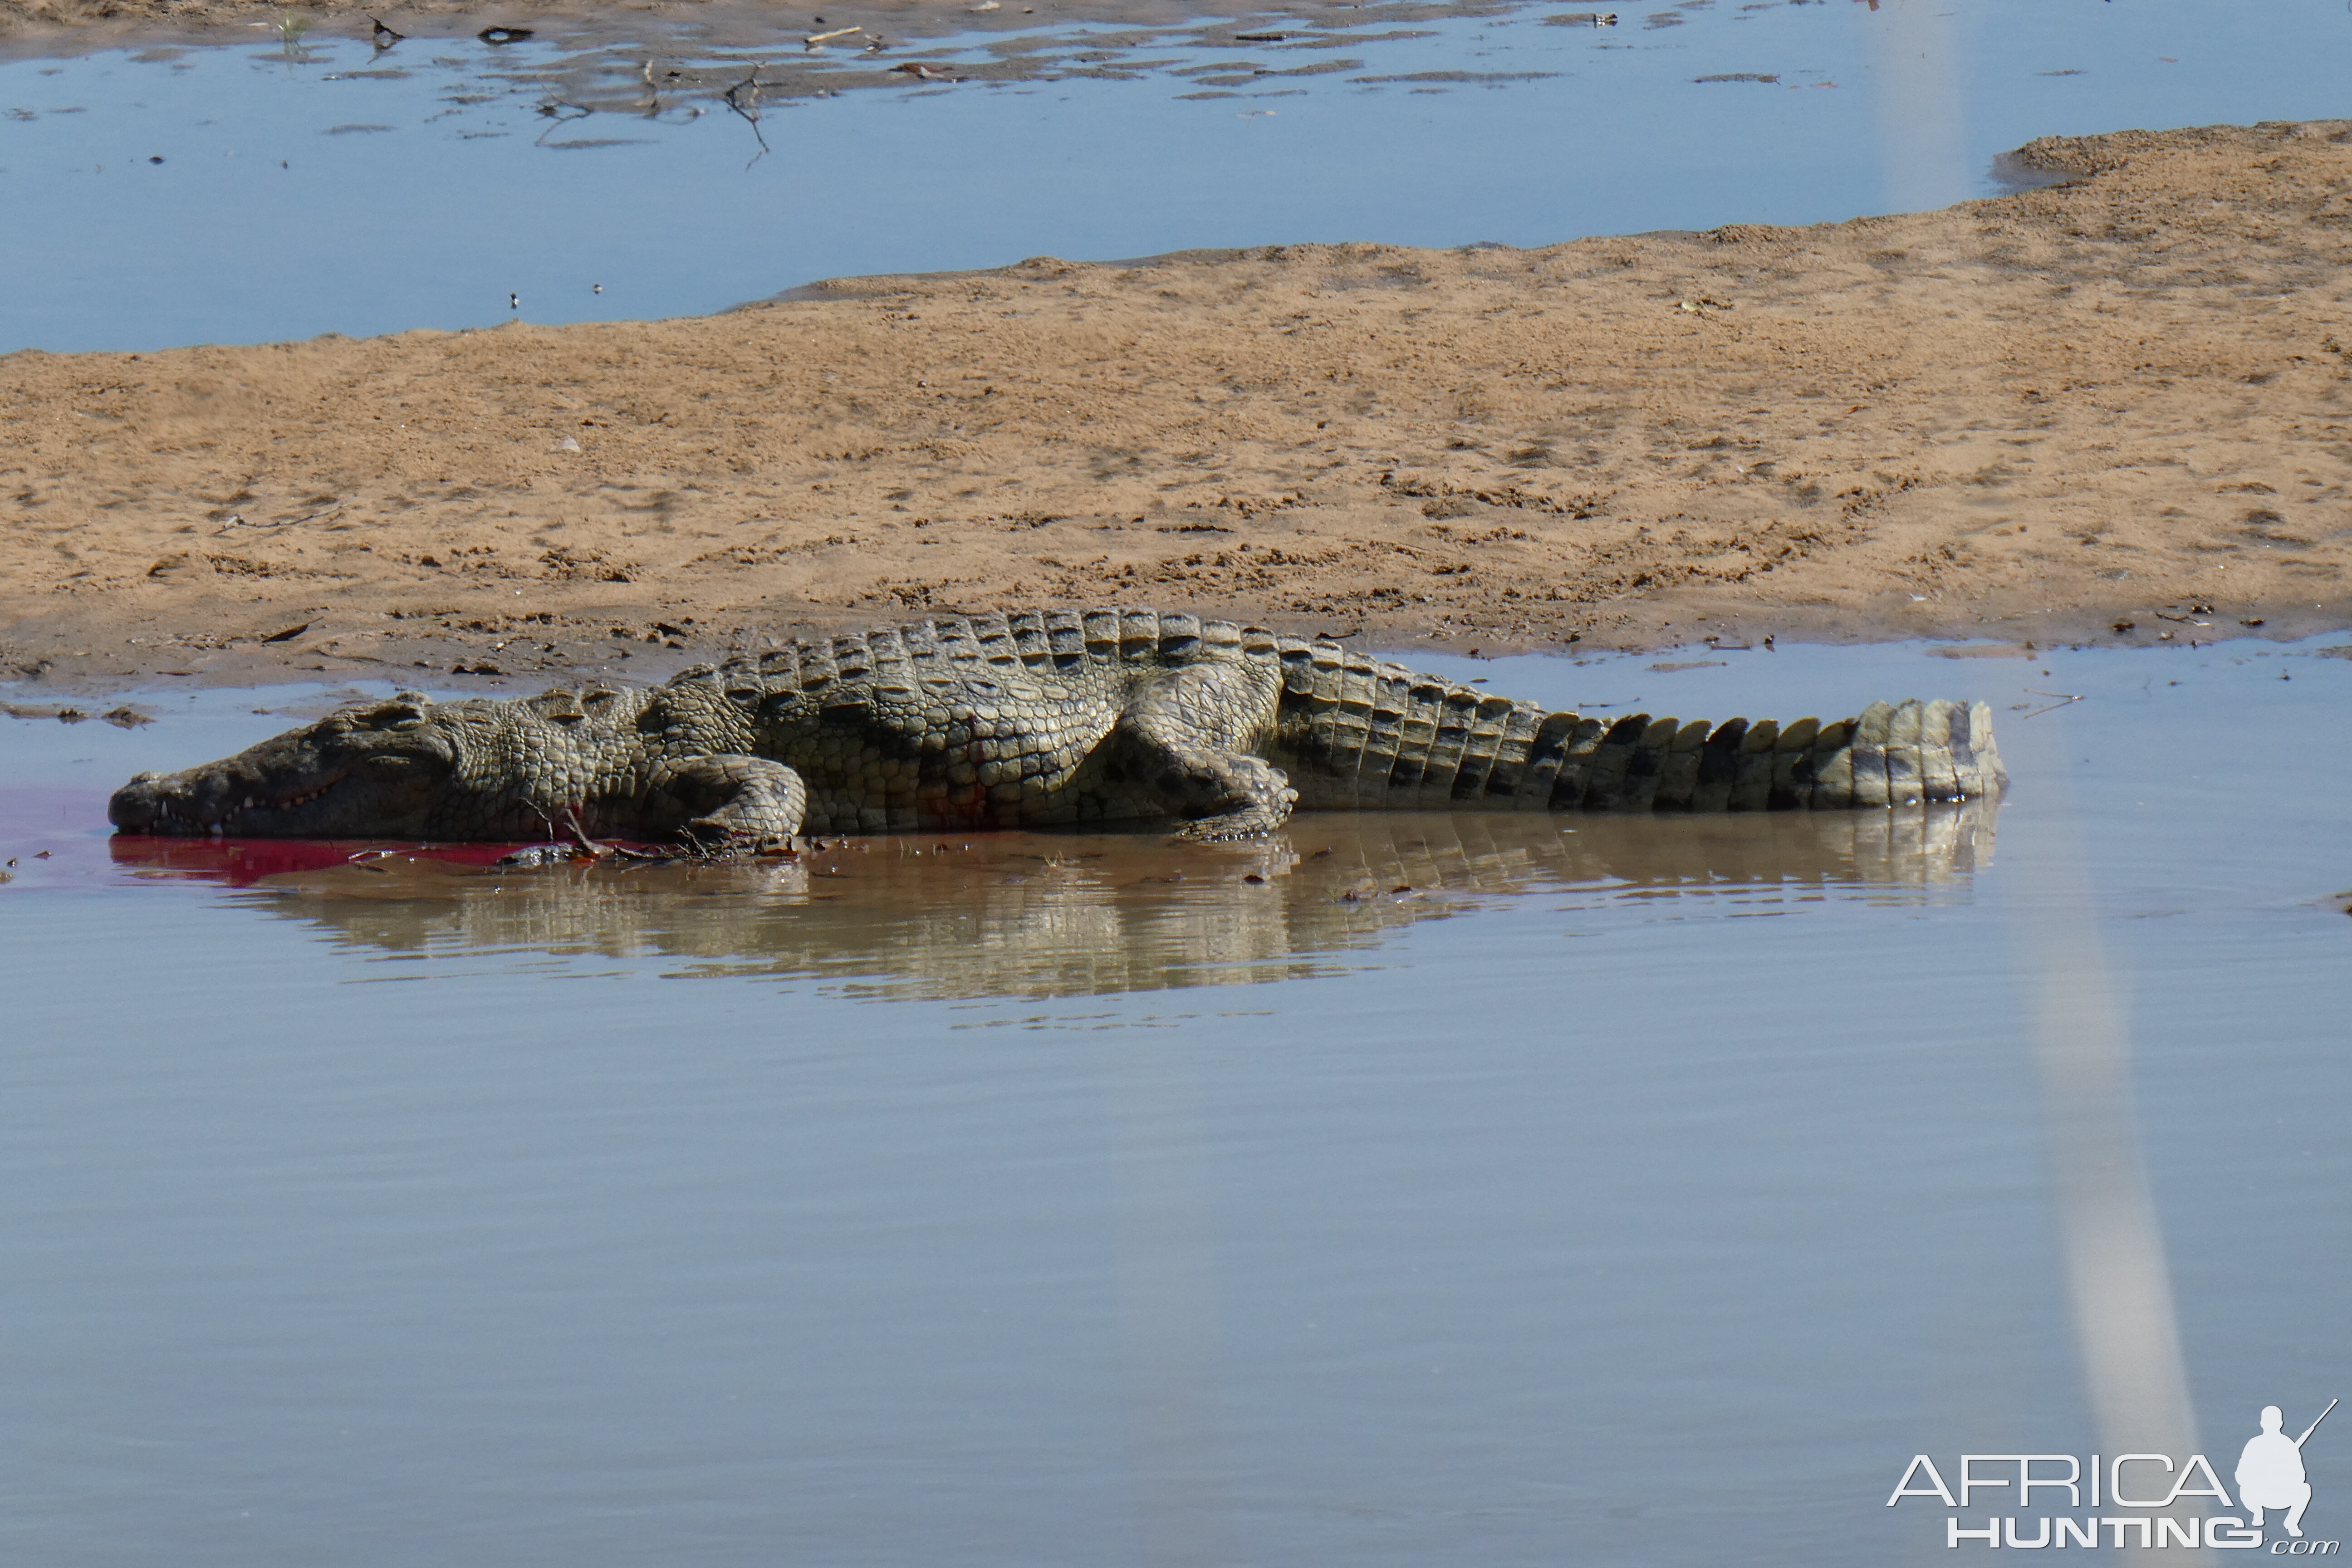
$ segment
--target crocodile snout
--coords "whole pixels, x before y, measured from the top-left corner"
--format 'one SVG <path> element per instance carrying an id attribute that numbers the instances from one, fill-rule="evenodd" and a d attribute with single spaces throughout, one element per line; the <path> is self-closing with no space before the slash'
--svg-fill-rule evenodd
<path id="1" fill-rule="evenodd" d="M 226 781 L 209 771 L 170 775 L 143 771 L 113 794 L 109 802 L 109 821 L 121 832 L 146 835 L 187 836 L 217 831 L 226 808 Z"/>
<path id="2" fill-rule="evenodd" d="M 150 832 L 160 812 L 162 802 L 156 785 L 163 776 L 152 772 L 142 772 L 113 794 L 110 800 L 108 813 L 110 822 L 118 830 L 128 833 L 142 834 Z"/>

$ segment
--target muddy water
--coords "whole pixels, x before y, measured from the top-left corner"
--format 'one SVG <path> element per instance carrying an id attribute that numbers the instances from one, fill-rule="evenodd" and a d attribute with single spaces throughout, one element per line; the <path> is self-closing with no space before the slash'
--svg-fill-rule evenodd
<path id="1" fill-rule="evenodd" d="M 2222 1476 L 2268 1402 L 2299 1426 L 2352 1377 L 2340 1320 L 2352 1273 L 2352 1068 L 2344 1056 L 2352 838 L 2341 808 L 2352 664 L 2314 644 L 1948 658 L 1922 648 L 1691 650 L 1669 657 L 1448 665 L 1515 694 L 1696 714 L 1843 712 L 1863 697 L 1941 692 L 1994 701 L 2015 785 L 2000 808 L 1856 819 L 1312 818 L 1268 846 L 1179 850 L 1147 836 L 851 841 L 791 867 L 511 869 L 454 857 L 106 840 L 99 804 L 125 773 L 218 754 L 317 704 L 319 691 L 133 693 L 154 724 L 0 721 L 6 1047 L 0 1051 L 0 1449 L 13 1560 L 272 1563 L 1895 1563 L 1944 1552 L 1941 1505 L 1882 1506 L 1913 1453 L 2210 1451 Z M 2308 1447 L 2315 1539 L 2344 1532 L 2352 1452 L 2323 1429 Z"/>
<path id="2" fill-rule="evenodd" d="M 1997 194 L 1996 155 L 2041 135 L 2339 114 L 2340 62 L 2352 18 L 2336 0 L 2281 0 L 2226 19 L 2196 0 L 1710 4 L 1648 6 L 1596 27 L 1590 11 L 1494 3 L 1301 4 L 1253 15 L 1130 25 L 1067 22 L 1048 6 L 949 11 L 969 29 L 908 37 L 898 12 L 759 20 L 545 24 L 532 39 L 492 46 L 455 20 L 377 51 L 360 16 L 284 38 L 249 30 L 242 43 L 0 60 L 0 203 L 21 221 L 0 225 L 0 351 L 116 349 L 710 311 L 831 276 L 998 266 L 1041 253 L 1092 259 L 1296 241 L 1542 245 L 1587 235 L 1754 222 L 1804 224 Z"/>

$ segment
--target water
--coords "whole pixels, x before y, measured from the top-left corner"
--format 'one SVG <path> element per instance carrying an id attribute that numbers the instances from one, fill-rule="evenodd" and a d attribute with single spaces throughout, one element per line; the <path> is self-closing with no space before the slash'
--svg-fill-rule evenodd
<path id="1" fill-rule="evenodd" d="M 826 276 L 993 266 L 1043 252 L 1087 258 L 1309 240 L 1535 246 L 1586 235 L 1747 222 L 1808 223 L 1995 194 L 1994 157 L 2038 135 L 2343 114 L 2341 57 L 2352 18 L 2336 0 L 2289 0 L 2226 14 L 2189 0 L 1993 0 L 1963 7 L 1888 0 L 1881 5 L 1687 5 L 1625 13 L 1615 28 L 1550 25 L 1551 6 L 1385 5 L 1146 26 L 1063 23 L 902 40 L 876 59 L 838 45 L 813 56 L 791 35 L 645 19 L 504 46 L 416 36 L 377 56 L 354 18 L 352 37 L 16 59 L 0 65 L 0 348 L 124 349 L 498 323 L 642 318 L 713 310 Z M 970 81 L 918 82 L 888 68 L 920 60 Z M 762 87 L 727 103 L 758 65 Z"/>
<path id="2" fill-rule="evenodd" d="M 205 846 L 109 845 L 101 799 L 133 767 L 182 765 L 285 726 L 320 692 L 139 692 L 152 726 L 0 720 L 8 1045 L 0 1054 L 1 1539 L 16 1562 L 297 1563 L 1762 1562 L 1872 1565 L 1943 1552 L 1940 1505 L 1881 1506 L 1914 1453 L 2095 1452 L 2127 1401 L 2178 1384 L 2223 1477 L 2266 1402 L 2298 1429 L 2352 1373 L 2339 1324 L 2352 1254 L 2344 1007 L 2352 834 L 2336 802 L 2352 741 L 2319 718 L 2352 696 L 2352 664 L 2312 643 L 1953 658 L 1919 647 L 1427 663 L 1549 701 L 1789 716 L 1916 691 L 1993 701 L 2014 786 L 2000 810 L 1833 820 L 1303 819 L 1276 845 L 1176 850 L 1149 837 L 876 841 L 789 868 L 506 871 L 425 860 L 277 870 Z M 2309 1445 L 2315 1538 L 2342 1534 L 2352 1456 L 2327 1426 Z"/>
<path id="3" fill-rule="evenodd" d="M 2347 662 L 2321 643 L 2134 652 L 1789 648 L 1593 660 L 1412 661 L 1564 706 L 1790 717 L 1916 691 L 1992 700 L 2016 784 L 1999 809 L 1727 820 L 1304 819 L 1274 844 L 1179 848 L 1148 835 L 861 841 L 783 867 L 496 868 L 469 855 L 108 841 L 102 799 L 128 773 L 218 756 L 329 701 L 320 689 L 134 692 L 152 725 L 0 719 L 0 1552 L 22 1563 L 457 1564 L 1783 1562 L 1828 1568 L 1939 1557 L 1945 1510 L 1885 1501 L 1913 1454 L 2205 1449 L 2222 1476 L 2266 1402 L 2299 1427 L 2348 1382 L 2345 904 Z M 1592 29 L 1511 5 L 955 34 L 892 47 L 968 82 L 903 85 L 873 63 L 699 25 L 491 46 L 416 37 L 383 58 L 349 37 L 0 63 L 0 347 L 125 348 L 495 322 L 694 312 L 825 276 L 1311 239 L 1534 245 L 1591 232 L 1828 219 L 1992 193 L 1994 154 L 2039 134 L 2340 114 L 2343 6 L 1884 0 L 1880 5 L 1666 6 Z M 2315 1538 L 2342 1534 L 2352 1466 L 2339 1415 L 2309 1444 Z M 760 99 L 720 97 L 759 63 Z"/>

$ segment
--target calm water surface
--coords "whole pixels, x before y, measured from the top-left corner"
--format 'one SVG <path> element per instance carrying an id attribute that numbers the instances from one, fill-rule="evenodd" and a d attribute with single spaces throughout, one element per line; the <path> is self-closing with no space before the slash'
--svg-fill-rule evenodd
<path id="1" fill-rule="evenodd" d="M 1150 836 L 855 841 L 792 868 L 519 871 L 395 855 L 365 867 L 105 839 L 102 795 L 131 770 L 215 756 L 318 705 L 317 690 L 141 692 L 152 726 L 0 720 L 0 942 L 10 975 L 0 1072 L 0 1545 L 20 1563 L 1886 1563 L 1943 1553 L 1943 1509 L 1881 1506 L 1913 1453 L 2092 1452 L 2161 1426 L 2169 1386 L 2223 1475 L 2266 1402 L 2299 1426 L 2352 1380 L 2341 1315 L 2352 1273 L 2352 1066 L 2344 1052 L 2352 834 L 2341 808 L 2352 664 L 2311 644 L 1951 658 L 1924 648 L 1747 650 L 1588 661 L 1415 659 L 1542 700 L 1696 715 L 1844 713 L 1870 696 L 1979 695 L 1996 704 L 2014 788 L 1999 810 L 1747 819 L 1310 818 L 1271 845 L 1180 849 Z M 2315 1538 L 2345 1531 L 2352 1447 L 2329 1424 L 2309 1445 Z"/>
<path id="2" fill-rule="evenodd" d="M 1685 4 L 1623 11 L 1616 27 L 1554 24 L 1588 13 L 1518 4 L 1325 5 L 1150 28 L 1055 22 L 908 41 L 868 58 L 854 37 L 808 49 L 804 13 L 768 33 L 641 18 L 576 37 L 552 23 L 518 45 L 419 35 L 377 54 L 357 17 L 296 40 L 0 61 L 0 348 L 143 350 L 176 344 L 706 312 L 829 276 L 995 266 L 1044 252 L 1086 259 L 1307 240 L 1537 246 L 1591 234 L 1830 220 L 1996 194 L 1995 156 L 2040 135 L 2343 115 L 2352 15 L 2336 0 L 2217 6 L 2205 0 L 1882 0 L 1877 4 Z M 953 80 L 919 81 L 891 68 L 919 63 Z"/>
<path id="3" fill-rule="evenodd" d="M 1789 1563 L 1835 1568 L 1942 1557 L 1942 1509 L 1881 1506 L 1913 1453 L 2211 1451 L 2222 1474 L 2268 1402 L 2297 1427 L 2352 1380 L 2341 1319 L 2352 1267 L 2346 1016 L 2352 665 L 2317 643 L 2014 658 L 1876 647 L 1439 666 L 1563 706 L 1790 716 L 1915 692 L 1991 700 L 2016 785 L 1999 809 L 1817 820 L 1304 819 L 1275 844 L 1180 850 L 1149 836 L 871 841 L 782 867 L 506 871 L 458 858 L 109 842 L 102 799 L 130 772 L 217 756 L 330 700 L 321 690 L 139 692 L 148 727 L 0 719 L 0 1553 L 36 1563 L 301 1564 Z M 821 276 L 1312 239 L 1538 244 L 1582 233 L 1837 217 L 1989 193 L 1993 154 L 2039 134 L 2342 113 L 2343 5 L 1887 0 L 1881 5 L 1675 5 L 1578 28 L 1542 7 L 1363 11 L 1247 47 L 1226 26 L 957 36 L 899 47 L 963 82 L 893 83 L 885 66 L 676 29 L 631 38 L 271 44 L 0 62 L 0 347 L 123 348 L 499 321 L 706 310 Z M 2341 1414 L 2309 1444 L 2315 1538 L 2346 1531 L 2352 1446 Z M 720 89 L 758 65 L 764 96 L 729 106 Z M 682 78 L 635 102 L 651 62 Z"/>

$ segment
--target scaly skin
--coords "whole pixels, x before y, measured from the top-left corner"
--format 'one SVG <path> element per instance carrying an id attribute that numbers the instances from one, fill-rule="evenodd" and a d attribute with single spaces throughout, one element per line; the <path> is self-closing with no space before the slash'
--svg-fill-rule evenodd
<path id="1" fill-rule="evenodd" d="M 532 699 L 435 703 L 415 693 L 349 709 L 220 762 L 166 777 L 142 773 L 113 796 L 110 818 L 126 833 L 514 841 L 569 832 L 751 850 L 804 834 L 1015 827 L 1174 817 L 1190 838 L 1239 838 L 1275 830 L 1297 809 L 1730 810 L 1873 807 L 1998 794 L 2004 781 L 1986 706 L 1910 701 L 1829 724 L 1581 718 L 1454 685 L 1339 647 L 1182 615 L 1110 611 L 956 618 L 792 647 L 687 670 L 657 689 L 555 689 Z"/>

